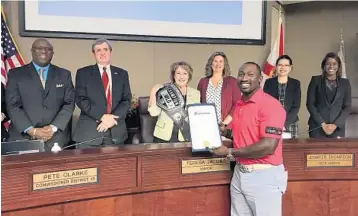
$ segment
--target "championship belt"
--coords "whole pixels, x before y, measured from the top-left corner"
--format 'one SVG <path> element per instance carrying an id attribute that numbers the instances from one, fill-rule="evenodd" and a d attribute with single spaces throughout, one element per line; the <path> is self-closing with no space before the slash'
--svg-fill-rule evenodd
<path id="1" fill-rule="evenodd" d="M 188 114 L 185 108 L 185 102 L 183 97 L 179 89 L 173 84 L 169 83 L 170 84 L 165 84 L 163 88 L 159 89 L 156 94 L 156 101 L 157 106 L 161 108 L 173 121 L 177 125 L 183 136 L 186 142 L 191 140 L 190 134 Z"/>

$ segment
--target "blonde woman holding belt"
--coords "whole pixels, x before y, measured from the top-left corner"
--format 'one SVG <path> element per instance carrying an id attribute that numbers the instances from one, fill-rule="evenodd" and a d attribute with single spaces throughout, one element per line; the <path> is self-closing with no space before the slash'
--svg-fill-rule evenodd
<path id="1" fill-rule="evenodd" d="M 167 112 L 161 108 L 157 104 L 157 92 L 165 86 L 161 84 L 158 84 L 153 87 L 151 91 L 150 96 L 148 107 L 148 111 L 151 116 L 158 116 L 154 131 L 154 143 L 177 142 L 187 141 L 183 135 L 183 131 L 177 126 Z M 188 86 L 189 81 L 192 79 L 193 71 L 192 67 L 187 63 L 182 61 L 180 62 L 176 62 L 171 65 L 170 71 L 170 75 L 171 83 L 173 83 L 180 92 L 181 95 L 184 100 L 184 108 L 186 111 L 186 105 L 196 103 L 200 103 L 200 92 L 197 90 Z"/>

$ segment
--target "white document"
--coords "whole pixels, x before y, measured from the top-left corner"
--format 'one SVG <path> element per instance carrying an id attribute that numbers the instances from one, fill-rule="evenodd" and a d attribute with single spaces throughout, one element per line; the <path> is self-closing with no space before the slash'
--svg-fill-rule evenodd
<path id="1" fill-rule="evenodd" d="M 20 154 L 26 154 L 33 153 L 37 153 L 41 151 L 38 150 L 25 150 L 17 152 Z"/>
<path id="2" fill-rule="evenodd" d="M 188 105 L 188 112 L 190 129 L 192 145 L 192 151 L 208 151 L 208 149 L 221 146 L 222 142 L 218 124 L 215 106 L 212 104 L 197 104 L 195 105 Z"/>
<path id="3" fill-rule="evenodd" d="M 291 133 L 289 132 L 283 132 L 282 134 L 282 138 L 285 139 L 291 139 L 292 137 Z"/>

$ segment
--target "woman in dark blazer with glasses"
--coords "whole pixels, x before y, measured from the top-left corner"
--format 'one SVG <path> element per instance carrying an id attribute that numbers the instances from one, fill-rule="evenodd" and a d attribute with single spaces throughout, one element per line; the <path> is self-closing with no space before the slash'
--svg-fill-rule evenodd
<path id="1" fill-rule="evenodd" d="M 312 77 L 307 90 L 307 108 L 310 114 L 310 117 L 308 122 L 309 126 L 309 136 L 312 138 L 318 138 L 322 137 L 326 138 L 343 137 L 345 136 L 345 122 L 351 110 L 351 88 L 349 80 L 345 78 L 342 78 L 341 64 L 341 60 L 337 54 L 333 52 L 326 54 L 321 64 L 322 74 L 317 76 Z"/>
<path id="2" fill-rule="evenodd" d="M 269 79 L 265 81 L 264 90 L 267 94 L 269 94 L 279 100 L 279 101 L 285 109 L 286 113 L 285 132 L 290 133 L 292 138 L 297 138 L 299 133 L 298 128 L 298 113 L 300 108 L 301 100 L 301 94 L 300 81 L 296 79 L 289 77 L 289 73 L 291 72 L 292 68 L 292 59 L 287 55 L 282 55 L 277 59 L 276 64 L 276 72 L 277 76 Z"/>

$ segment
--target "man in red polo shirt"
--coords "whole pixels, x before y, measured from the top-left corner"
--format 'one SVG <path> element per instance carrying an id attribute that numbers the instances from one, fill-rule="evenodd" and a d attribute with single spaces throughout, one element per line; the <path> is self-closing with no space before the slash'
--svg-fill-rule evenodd
<path id="1" fill-rule="evenodd" d="M 287 173 L 284 168 L 282 154 L 282 131 L 284 126 L 286 115 L 285 111 L 278 100 L 263 92 L 259 85 L 262 79 L 260 66 L 253 62 L 247 62 L 239 69 L 238 76 L 238 86 L 243 94 L 241 99 L 235 106 L 232 118 L 232 128 L 233 148 L 229 148 L 222 146 L 213 150 L 214 154 L 222 156 L 225 155 L 231 158 L 235 158 L 237 162 L 231 183 L 231 216 L 282 216 L 282 194 L 285 192 L 287 184 Z"/>

